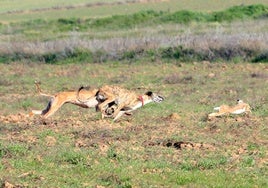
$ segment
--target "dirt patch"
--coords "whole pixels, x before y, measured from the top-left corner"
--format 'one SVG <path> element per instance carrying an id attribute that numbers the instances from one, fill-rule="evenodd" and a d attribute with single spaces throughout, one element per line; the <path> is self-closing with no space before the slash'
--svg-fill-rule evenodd
<path id="1" fill-rule="evenodd" d="M 29 124 L 30 123 L 29 119 L 29 115 L 24 113 L 18 113 L 16 114 L 4 115 L 0 115 L 0 122 L 3 123 L 7 124 L 10 123 L 25 123 Z"/>
<path id="2" fill-rule="evenodd" d="M 180 120 L 181 119 L 180 115 L 177 113 L 173 113 L 168 116 L 163 119 L 169 121 L 173 121 Z"/>
<path id="3" fill-rule="evenodd" d="M 253 78 L 266 79 L 268 79 L 268 74 L 262 73 L 252 73 L 251 76 Z"/>
<path id="4" fill-rule="evenodd" d="M 101 150 L 106 150 L 104 149 L 109 147 L 108 146 L 115 142 L 126 142 L 130 140 L 130 138 L 129 134 L 125 134 L 123 129 L 121 128 L 109 129 L 101 127 L 94 129 L 90 128 L 88 129 L 86 128 L 82 130 L 73 132 L 74 138 L 76 139 L 75 144 L 76 147 L 89 147 L 98 148 Z"/>
<path id="5" fill-rule="evenodd" d="M 142 144 L 146 147 L 155 146 L 160 146 L 169 147 L 181 150 L 186 149 L 195 149 L 193 150 L 202 149 L 215 150 L 215 148 L 214 146 L 210 144 L 201 143 L 197 143 L 181 141 L 163 140 L 165 141 L 146 141 Z"/>

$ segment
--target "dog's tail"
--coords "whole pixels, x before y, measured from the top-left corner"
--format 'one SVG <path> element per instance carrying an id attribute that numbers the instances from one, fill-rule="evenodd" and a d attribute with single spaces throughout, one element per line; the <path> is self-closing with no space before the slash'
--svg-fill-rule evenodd
<path id="1" fill-rule="evenodd" d="M 90 87 L 89 86 L 83 87 L 85 86 L 81 86 L 78 90 L 76 96 L 76 97 L 78 101 L 83 103 L 87 102 L 87 98 L 86 100 L 83 100 L 81 99 L 79 94 L 81 90 L 85 89 L 89 89 Z"/>
<path id="2" fill-rule="evenodd" d="M 41 83 L 37 81 L 35 81 L 36 91 L 37 89 L 37 91 L 40 95 L 49 97 L 53 98 L 55 96 L 48 94 L 46 94 L 41 91 L 40 85 Z"/>

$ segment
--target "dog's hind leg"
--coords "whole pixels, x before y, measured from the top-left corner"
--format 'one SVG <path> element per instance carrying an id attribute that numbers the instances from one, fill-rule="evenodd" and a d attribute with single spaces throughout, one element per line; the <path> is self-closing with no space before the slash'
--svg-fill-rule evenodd
<path id="1" fill-rule="evenodd" d="M 42 110 L 32 110 L 29 114 L 29 116 L 37 115 L 41 115 L 42 116 L 47 113 L 50 109 L 51 108 L 51 104 L 53 101 L 53 97 L 49 102 L 46 108 Z"/>
<path id="2" fill-rule="evenodd" d="M 45 119 L 49 117 L 55 113 L 65 102 L 63 101 L 61 101 L 56 98 L 52 98 L 49 102 L 47 106 L 44 110 L 33 110 L 30 112 L 29 116 L 36 115 L 40 115 Z"/>
<path id="3" fill-rule="evenodd" d="M 57 100 L 59 99 L 57 98 L 53 98 L 53 100 L 52 98 L 48 104 L 47 108 L 42 111 L 42 114 L 41 114 L 44 119 L 45 119 L 54 114 L 66 101 Z"/>

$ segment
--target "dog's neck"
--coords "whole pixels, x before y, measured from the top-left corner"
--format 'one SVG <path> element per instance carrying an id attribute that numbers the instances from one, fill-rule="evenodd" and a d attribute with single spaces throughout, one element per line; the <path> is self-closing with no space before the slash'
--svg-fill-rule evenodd
<path id="1" fill-rule="evenodd" d="M 139 100 L 137 104 L 131 109 L 134 110 L 135 110 L 142 107 L 143 106 L 149 103 L 153 102 L 153 100 L 147 95 L 143 95 L 139 96 L 138 100 Z"/>

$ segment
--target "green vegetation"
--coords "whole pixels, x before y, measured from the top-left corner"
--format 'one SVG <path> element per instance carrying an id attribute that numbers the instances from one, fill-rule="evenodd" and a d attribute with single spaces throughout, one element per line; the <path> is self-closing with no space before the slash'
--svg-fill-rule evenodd
<path id="1" fill-rule="evenodd" d="M 268 7 L 264 5 L 253 5 L 245 6 L 235 6 L 224 11 L 215 12 L 209 13 L 201 13 L 185 10 L 174 12 L 165 12 L 163 11 L 159 12 L 152 10 L 141 11 L 133 14 L 127 15 L 116 15 L 105 18 L 92 18 L 88 19 L 76 18 L 59 18 L 58 20 L 48 21 L 38 19 L 20 23 L 14 23 L 18 29 L 18 31 L 23 31 L 32 30 L 36 27 L 40 29 L 47 29 L 46 26 L 48 25 L 53 29 L 58 29 L 61 31 L 67 31 L 72 30 L 77 28 L 82 31 L 85 31 L 89 29 L 106 29 L 110 30 L 117 29 L 127 29 L 131 28 L 145 26 L 143 25 L 149 26 L 161 24 L 165 24 L 170 22 L 175 23 L 187 24 L 191 22 L 224 22 L 228 21 L 229 22 L 237 20 L 246 19 L 256 19 L 266 17 L 268 13 Z M 57 30 L 53 32 L 58 32 Z"/>
<path id="2" fill-rule="evenodd" d="M 19 187 L 93 187 L 97 186 L 112 187 L 175 187 L 179 186 L 202 187 L 224 187 L 228 181 L 230 187 L 267 187 L 267 147 L 264 143 L 267 138 L 267 124 L 268 106 L 267 99 L 268 85 L 263 83 L 267 81 L 267 65 L 263 64 L 237 63 L 189 63 L 185 64 L 176 61 L 172 62 L 122 64 L 117 62 L 111 62 L 103 64 L 80 64 L 56 65 L 28 63 L 0 64 L 2 71 L 0 89 L 1 93 L 0 136 L 1 140 L 0 149 L 0 184 L 8 182 Z M 25 116 L 31 109 L 43 109 L 48 101 L 47 97 L 42 97 L 35 93 L 34 79 L 39 79 L 42 83 L 41 88 L 46 92 L 53 93 L 59 91 L 78 88 L 81 84 L 96 87 L 106 84 L 116 84 L 134 90 L 138 93 L 142 93 L 149 89 L 158 92 L 166 98 L 162 104 L 151 104 L 140 109 L 131 116 L 124 116 L 119 123 L 112 123 L 110 119 L 100 120 L 100 114 L 93 109 L 84 109 L 66 104 L 48 120 L 43 121 L 36 117 L 29 118 Z M 205 116 L 212 111 L 214 107 L 223 103 L 231 105 L 235 104 L 237 98 L 241 98 L 252 106 L 252 114 L 248 116 L 229 116 L 208 121 Z M 185 147 L 178 148 L 179 142 L 192 143 Z M 23 101 L 31 101 L 25 108 Z M 178 115 L 172 118 L 172 114 Z"/>
<path id="3" fill-rule="evenodd" d="M 9 50 L 3 49 L 0 55 L 0 62 L 5 63 L 28 60 L 33 61 L 40 61 L 48 63 L 92 62 L 105 62 L 110 60 L 117 61 L 125 60 L 129 61 L 145 59 L 157 60 L 158 59 L 175 59 L 181 61 L 203 61 L 201 60 L 214 61 L 218 60 L 225 61 L 240 61 L 267 62 L 267 48 L 262 43 L 266 43 L 261 39 L 253 39 L 252 44 L 242 41 L 233 46 L 232 41 L 226 46 L 226 38 L 221 38 L 217 37 L 218 42 L 213 44 L 213 40 L 208 48 L 204 46 L 190 46 L 183 43 L 179 45 L 164 47 L 149 47 L 145 44 L 133 49 L 131 44 L 122 50 L 115 49 L 115 53 L 102 49 L 86 49 L 89 47 L 83 47 L 79 44 L 69 46 L 69 43 L 73 43 L 77 36 L 73 38 L 67 38 L 68 42 L 66 44 L 66 34 L 69 32 L 77 33 L 80 40 L 85 40 L 79 37 L 80 33 L 87 32 L 93 32 L 91 37 L 94 37 L 94 32 L 98 32 L 103 33 L 101 39 L 107 37 L 106 33 L 116 30 L 127 32 L 136 28 L 152 27 L 160 25 L 177 24 L 190 25 L 194 23 L 210 25 L 222 23 L 247 20 L 252 19 L 265 21 L 268 13 L 268 7 L 261 5 L 251 5 L 247 6 L 238 6 L 232 7 L 224 11 L 208 13 L 198 13 L 186 10 L 175 12 L 158 12 L 151 10 L 138 12 L 131 15 L 115 15 L 110 17 L 90 19 L 72 18 L 65 19 L 61 18 L 53 21 L 35 20 L 29 22 L 15 23 L 8 26 L 2 26 L 3 34 L 7 36 L 6 40 L 12 41 L 17 39 L 10 39 L 9 35 L 20 36 L 21 40 L 28 40 L 33 41 L 43 39 L 44 43 L 51 42 L 60 43 L 53 46 L 60 46 L 59 50 L 55 49 L 36 52 L 36 48 L 40 48 L 43 44 L 37 44 L 32 50 L 24 51 L 24 45 L 18 48 L 17 42 L 5 44 Z M 62 42 L 58 41 L 56 38 L 62 38 Z M 195 33 L 192 40 L 195 40 Z M 202 37 L 202 33 L 199 33 L 200 37 Z M 149 41 L 151 44 L 155 41 Z M 167 46 L 164 42 L 162 45 Z M 136 37 L 134 33 L 132 37 Z M 112 39 L 114 36 L 108 37 Z M 137 40 L 142 36 L 138 36 Z M 85 37 L 94 40 L 89 37 Z"/>
<path id="4" fill-rule="evenodd" d="M 181 46 L 173 47 L 163 48 L 152 50 L 140 49 L 133 51 L 125 51 L 120 53 L 115 56 L 108 53 L 104 51 L 100 51 L 92 52 L 81 49 L 76 48 L 72 50 L 66 49 L 63 51 L 56 52 L 51 52 L 44 54 L 27 54 L 18 52 L 10 54 L 0 54 L 0 63 L 7 63 L 20 61 L 24 61 L 43 62 L 51 64 L 64 64 L 84 62 L 91 63 L 101 63 L 111 61 L 120 61 L 131 62 L 136 61 L 147 60 L 156 61 L 161 59 L 164 60 L 173 60 L 185 62 L 200 61 L 242 61 L 250 61 L 255 63 L 262 62 L 268 62 L 267 52 L 261 52 L 257 49 L 245 48 L 244 49 L 242 45 L 241 48 L 232 50 L 228 48 L 210 49 L 207 51 L 197 51 L 194 49 L 186 49 Z"/>
<path id="5" fill-rule="evenodd" d="M 57 19 L 59 17 L 67 19 L 71 17 L 82 18 L 92 18 L 109 17 L 112 15 L 127 15 L 136 13 L 140 11 L 144 11 L 152 9 L 158 12 L 163 11 L 176 12 L 180 10 L 187 10 L 201 12 L 221 11 L 233 6 L 241 5 L 264 4 L 268 4 L 267 0 L 237 0 L 220 2 L 216 1 L 204 2 L 204 0 L 179 0 L 181 1 L 174 0 L 162 1 L 160 0 L 154 3 L 139 3 L 139 0 L 102 0 L 101 2 L 97 0 L 71 0 L 67 2 L 62 0 L 55 0 L 47 2 L 39 0 L 26 0 L 22 3 L 18 0 L 9 1 L 5 0 L 0 1 L 0 14 L 1 12 L 0 22 L 4 23 L 19 22 L 38 19 L 53 20 Z"/>

